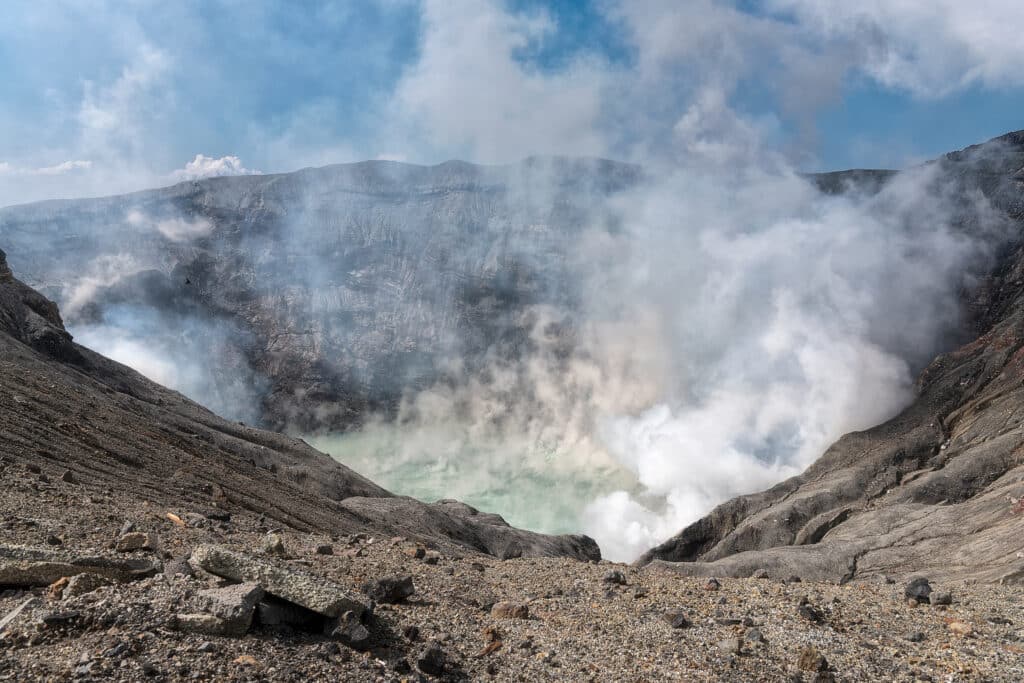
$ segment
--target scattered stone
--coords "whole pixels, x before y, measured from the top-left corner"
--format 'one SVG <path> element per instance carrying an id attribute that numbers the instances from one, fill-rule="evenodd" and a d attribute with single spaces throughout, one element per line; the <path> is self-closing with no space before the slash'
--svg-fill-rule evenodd
<path id="1" fill-rule="evenodd" d="M 527 605 L 506 601 L 502 601 L 494 604 L 491 609 L 491 615 L 496 618 L 507 619 L 529 619 L 529 609 Z"/>
<path id="2" fill-rule="evenodd" d="M 119 552 L 133 552 L 139 550 L 155 550 L 157 547 L 157 540 L 154 534 L 139 532 L 130 532 L 121 536 L 116 540 L 115 549 Z"/>
<path id="3" fill-rule="evenodd" d="M 906 598 L 915 600 L 919 603 L 930 603 L 929 597 L 932 591 L 932 588 L 927 578 L 920 577 L 912 580 L 908 583 L 905 589 L 905 594 Z"/>
<path id="4" fill-rule="evenodd" d="M 442 557 L 440 553 L 435 551 L 428 551 L 423 559 L 424 563 L 428 565 L 437 565 Z"/>
<path id="5" fill-rule="evenodd" d="M 55 611 L 44 614 L 41 618 L 42 623 L 49 627 L 61 627 L 79 619 L 82 613 L 74 610 L 68 610 L 66 611 Z"/>
<path id="6" fill-rule="evenodd" d="M 720 582 L 715 578 L 709 578 L 705 584 L 704 589 L 708 591 L 718 591 L 721 587 Z"/>
<path id="7" fill-rule="evenodd" d="M 228 634 L 228 627 L 224 620 L 214 615 L 205 613 L 183 613 L 175 616 L 172 626 L 181 631 L 206 635 L 222 636 Z"/>
<path id="8" fill-rule="evenodd" d="M 763 643 L 767 642 L 766 638 L 760 630 L 756 628 L 749 628 L 745 634 L 746 640 L 753 642 Z"/>
<path id="9" fill-rule="evenodd" d="M 690 620 L 687 617 L 682 611 L 675 610 L 671 610 L 663 613 L 663 619 L 674 629 L 679 629 L 688 628 L 691 624 Z"/>
<path id="10" fill-rule="evenodd" d="M 337 638 L 350 647 L 358 649 L 363 649 L 367 647 L 371 640 L 371 634 L 367 628 L 361 623 L 359 616 L 350 611 L 342 614 L 338 619 L 331 632 L 332 637 Z"/>
<path id="11" fill-rule="evenodd" d="M 90 593 L 102 587 L 110 585 L 114 582 L 111 579 L 94 573 L 81 573 L 69 578 L 66 586 L 63 591 L 63 598 L 68 599 Z"/>
<path id="12" fill-rule="evenodd" d="M 57 600 L 62 598 L 65 589 L 69 582 L 69 577 L 61 577 L 61 578 L 49 585 L 47 591 L 47 597 L 52 600 Z"/>
<path id="13" fill-rule="evenodd" d="M 411 558 L 416 559 L 423 559 L 426 554 L 426 550 L 422 547 L 416 546 L 418 547 L 408 548 L 404 549 L 404 554 Z"/>
<path id="14" fill-rule="evenodd" d="M 403 602 L 415 592 L 412 576 L 403 576 L 401 577 L 387 577 L 374 581 L 368 581 L 363 586 L 363 592 L 375 601 L 380 603 L 395 604 Z"/>
<path id="15" fill-rule="evenodd" d="M 120 531 L 119 536 L 123 536 L 135 530 L 135 523 L 127 519 L 123 524 Z"/>
<path id="16" fill-rule="evenodd" d="M 176 514 L 172 512 L 166 512 L 165 517 L 175 525 L 181 527 L 187 527 L 186 523 L 181 517 Z"/>
<path id="17" fill-rule="evenodd" d="M 824 621 L 824 617 L 820 610 L 819 610 L 805 601 L 801 601 L 797 609 L 797 613 L 806 620 L 812 623 L 819 624 Z"/>
<path id="18" fill-rule="evenodd" d="M 264 558 L 250 556 L 213 545 L 200 545 L 193 553 L 190 561 L 195 565 L 213 574 L 238 582 L 250 581 L 258 583 L 267 593 L 296 604 L 328 617 L 336 617 L 346 611 L 352 611 L 362 615 L 364 606 L 350 597 L 344 588 L 325 579 L 297 569 L 278 565 Z"/>
<path id="19" fill-rule="evenodd" d="M 404 637 L 409 641 L 414 642 L 418 640 L 420 631 L 418 626 L 414 625 L 408 625 L 403 628 L 402 632 Z"/>
<path id="20" fill-rule="evenodd" d="M 195 649 L 199 652 L 204 653 L 211 653 L 216 652 L 216 647 L 212 642 L 208 641 L 204 641 Z"/>
<path id="21" fill-rule="evenodd" d="M 170 559 L 164 563 L 164 576 L 170 579 L 177 576 L 190 577 L 194 576 L 195 572 L 189 562 L 188 557 L 180 557 Z"/>
<path id="22" fill-rule="evenodd" d="M 260 546 L 261 552 L 267 555 L 281 557 L 285 557 L 287 554 L 283 541 L 280 535 L 275 533 L 268 533 L 262 540 Z"/>
<path id="23" fill-rule="evenodd" d="M 766 569 L 762 568 L 753 573 L 752 578 L 757 579 L 769 579 L 770 577 L 769 573 Z"/>
<path id="24" fill-rule="evenodd" d="M 334 550 L 332 545 L 328 544 L 318 544 L 315 549 L 315 554 L 322 555 L 327 555 L 329 556 L 334 554 Z"/>
<path id="25" fill-rule="evenodd" d="M 905 639 L 910 642 L 917 643 L 925 641 L 925 636 L 923 632 L 919 631 L 914 631 L 909 633 L 905 637 Z"/>
<path id="26" fill-rule="evenodd" d="M 789 584 L 800 583 L 802 582 L 801 577 L 800 577 L 796 575 L 791 575 L 793 576 L 788 577 L 785 582 Z"/>
<path id="27" fill-rule="evenodd" d="M 55 535 L 51 534 L 46 537 L 45 541 L 47 545 L 58 546 L 63 544 L 63 540 L 59 537 Z"/>
<path id="28" fill-rule="evenodd" d="M 717 642 L 717 648 L 729 654 L 739 654 L 742 650 L 743 642 L 741 638 L 735 637 L 731 637 Z"/>
<path id="29" fill-rule="evenodd" d="M 445 670 L 445 663 L 446 657 L 444 652 L 437 643 L 431 645 L 426 649 L 421 657 L 417 659 L 417 668 L 423 673 L 434 676 L 439 676 L 443 674 Z"/>
<path id="30" fill-rule="evenodd" d="M 243 635 L 249 630 L 257 603 L 264 597 L 264 590 L 257 583 L 249 582 L 219 588 L 209 589 L 201 591 L 198 596 L 199 601 L 207 612 L 222 619 L 224 623 L 224 634 L 229 635 Z"/>
<path id="31" fill-rule="evenodd" d="M 77 480 L 74 474 L 71 470 L 65 470 L 60 478 L 62 482 L 70 484 L 76 484 Z"/>
<path id="32" fill-rule="evenodd" d="M 207 528 L 209 525 L 209 520 L 204 516 L 200 514 L 192 512 L 184 513 L 183 519 L 188 528 Z"/>
<path id="33" fill-rule="evenodd" d="M 255 658 L 250 655 L 241 655 L 232 661 L 236 665 L 252 667 L 258 666 L 258 662 Z"/>
<path id="34" fill-rule="evenodd" d="M 950 592 L 942 592 L 934 595 L 931 599 L 932 605 L 943 605 L 947 606 L 952 604 L 952 596 Z"/>
<path id="35" fill-rule="evenodd" d="M 800 654 L 797 663 L 798 668 L 804 671 L 813 672 L 822 672 L 827 671 L 829 667 L 826 658 L 819 653 L 814 647 L 808 646 L 803 649 Z"/>
<path id="36" fill-rule="evenodd" d="M 609 570 L 604 573 L 602 580 L 603 582 L 616 585 L 626 585 L 627 581 L 623 572 L 619 570 Z"/>
<path id="37" fill-rule="evenodd" d="M 974 631 L 973 626 L 968 623 L 960 621 L 952 621 L 947 626 L 948 630 L 951 632 L 964 637 L 972 635 Z"/>
<path id="38" fill-rule="evenodd" d="M 210 509 L 204 513 L 206 518 L 214 521 L 225 522 L 230 522 L 232 518 L 231 514 L 225 511 L 216 509 Z"/>

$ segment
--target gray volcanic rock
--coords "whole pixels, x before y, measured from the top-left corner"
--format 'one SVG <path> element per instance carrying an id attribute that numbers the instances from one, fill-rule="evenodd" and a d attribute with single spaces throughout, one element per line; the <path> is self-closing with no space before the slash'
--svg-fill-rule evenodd
<path id="1" fill-rule="evenodd" d="M 515 541 L 522 556 L 560 555 L 589 560 L 600 556 L 594 541 L 574 536 L 546 536 L 499 526 L 491 515 L 472 515 L 459 505 L 430 505 L 395 496 L 297 439 L 225 421 L 206 409 L 120 365 L 72 342 L 53 303 L 9 274 L 4 253 L 0 251 L 0 434 L 0 470 L 15 463 L 19 470 L 33 472 L 41 484 L 72 470 L 75 488 L 84 496 L 111 489 L 128 492 L 147 504 L 211 511 L 204 516 L 225 525 L 234 513 L 253 510 L 280 527 L 326 534 L 363 532 L 383 536 L 405 535 L 436 546 L 497 553 Z M 36 585 L 84 571 L 113 576 L 107 557 L 77 560 L 51 550 L 34 549 L 31 556 L 0 548 L 1 585 Z M 149 561 L 121 557 L 115 567 L 131 569 L 133 561 L 147 571 L 158 571 Z"/>
<path id="2" fill-rule="evenodd" d="M 80 554 L 43 548 L 8 545 L 0 545 L 0 585 L 26 587 L 46 586 L 64 577 L 72 577 L 85 573 L 118 580 L 131 580 L 153 575 L 159 571 L 159 563 L 145 559 L 129 559 L 101 554 Z"/>
<path id="3" fill-rule="evenodd" d="M 925 573 L 937 579 L 960 578 L 1024 583 L 1024 517 L 1011 503 L 1024 495 L 1024 251 L 1020 238 L 1024 217 L 1024 131 L 938 159 L 947 176 L 957 179 L 957 193 L 983 195 L 1005 216 L 992 219 L 1013 221 L 1015 242 L 1005 250 L 994 273 L 967 300 L 977 339 L 935 359 L 918 377 L 918 399 L 894 419 L 869 430 L 845 435 L 806 471 L 763 492 L 732 499 L 637 560 L 689 575 L 749 576 L 761 567 L 773 574 L 843 581 L 880 575 Z"/>
<path id="4" fill-rule="evenodd" d="M 365 609 L 363 605 L 347 595 L 342 588 L 314 575 L 284 565 L 279 562 L 242 554 L 216 545 L 203 545 L 194 550 L 191 561 L 197 566 L 215 575 L 235 581 L 257 584 L 269 594 L 329 617 L 335 617 L 346 611 L 354 611 L 359 615 Z M 261 596 L 256 596 L 251 602 L 253 608 Z M 224 614 L 213 612 L 224 619 Z M 245 588 L 247 594 L 252 588 Z"/>

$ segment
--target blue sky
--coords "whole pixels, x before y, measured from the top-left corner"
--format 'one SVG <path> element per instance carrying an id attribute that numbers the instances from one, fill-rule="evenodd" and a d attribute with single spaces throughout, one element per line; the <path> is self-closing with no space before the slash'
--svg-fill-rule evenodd
<path id="1" fill-rule="evenodd" d="M 0 205 L 43 198 L 118 192 L 209 173 L 286 171 L 305 166 L 380 157 L 432 163 L 451 158 L 500 163 L 536 153 L 595 154 L 642 161 L 668 147 L 683 155 L 749 138 L 751 145 L 780 152 L 799 170 L 905 165 L 1024 126 L 1024 50 L 1014 28 L 1024 25 L 1024 3 L 1008 0 L 844 3 L 830 0 L 579 0 L 391 0 L 339 2 L 92 0 L 88 2 L 9 0 L 0 35 Z"/>

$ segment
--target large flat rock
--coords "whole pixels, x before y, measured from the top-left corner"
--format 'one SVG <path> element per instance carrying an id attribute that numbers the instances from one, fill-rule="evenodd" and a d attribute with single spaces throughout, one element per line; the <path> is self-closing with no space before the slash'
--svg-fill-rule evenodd
<path id="1" fill-rule="evenodd" d="M 361 615 L 366 607 L 352 596 L 341 586 L 311 573 L 290 567 L 280 562 L 241 553 L 217 545 L 202 545 L 192 552 L 191 562 L 203 570 L 224 578 L 240 582 L 251 582 L 259 585 L 266 593 L 329 617 L 337 617 L 348 610 Z"/>

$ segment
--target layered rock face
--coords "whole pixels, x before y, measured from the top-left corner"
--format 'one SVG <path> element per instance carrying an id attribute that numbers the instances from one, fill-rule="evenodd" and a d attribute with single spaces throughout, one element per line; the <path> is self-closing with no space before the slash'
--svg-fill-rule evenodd
<path id="1" fill-rule="evenodd" d="M 55 304 L 13 276 L 0 250 L 0 435 L 0 469 L 16 465 L 54 477 L 63 475 L 87 490 L 115 490 L 138 501 L 252 511 L 289 528 L 335 534 L 360 532 L 388 536 L 400 534 L 444 547 L 458 547 L 501 557 L 564 556 L 590 560 L 601 557 L 594 541 L 584 536 L 545 536 L 512 528 L 499 517 L 448 501 L 430 505 L 392 494 L 297 439 L 228 422 L 178 394 L 153 383 L 132 370 L 76 344 L 65 329 Z"/>
<path id="2" fill-rule="evenodd" d="M 455 161 L 430 168 L 384 161 L 303 170 L 292 174 L 211 179 L 107 199 L 51 202 L 0 210 L 0 237 L 23 279 L 60 302 L 72 328 L 91 325 L 152 325 L 160 329 L 149 337 L 177 337 L 186 355 L 206 360 L 201 371 L 211 382 L 197 393 L 215 411 L 258 420 L 265 426 L 304 431 L 352 426 L 370 412 L 392 410 L 405 391 L 435 382 L 453 366 L 472 371 L 490 353 L 509 358 L 529 351 L 533 305 L 551 304 L 570 311 L 578 297 L 574 275 L 574 243 L 581 229 L 608 219 L 601 202 L 638 181 L 637 167 L 599 160 L 534 159 L 509 167 L 481 167 Z M 259 402 L 251 413 L 236 406 L 253 396 Z"/>
<path id="3" fill-rule="evenodd" d="M 994 218 L 1013 221 L 1013 236 L 991 276 L 966 296 L 976 339 L 934 360 L 917 379 L 918 398 L 898 416 L 875 428 L 844 436 L 802 474 L 761 493 L 733 499 L 644 555 L 637 563 L 667 567 L 686 574 L 749 576 L 762 569 L 782 578 L 791 574 L 830 580 L 849 580 L 878 574 L 916 571 L 951 578 L 1024 583 L 1024 458 L 1024 249 L 1020 244 L 1020 230 L 1024 225 L 1024 134 L 1016 133 L 938 160 L 965 200 L 983 194 L 998 211 Z M 842 187 L 835 177 L 826 179 L 833 190 Z"/>

